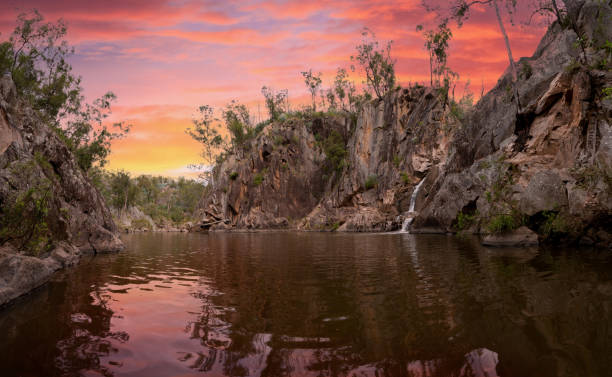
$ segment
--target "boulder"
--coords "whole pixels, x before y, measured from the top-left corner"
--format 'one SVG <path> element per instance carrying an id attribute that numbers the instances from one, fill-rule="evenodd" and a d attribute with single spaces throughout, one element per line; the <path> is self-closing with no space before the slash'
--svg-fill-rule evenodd
<path id="1" fill-rule="evenodd" d="M 522 213 L 531 216 L 539 212 L 557 210 L 568 206 L 567 191 L 563 182 L 556 172 L 544 170 L 537 173 L 531 178 L 527 187 L 521 196 L 519 206 Z"/>
<path id="2" fill-rule="evenodd" d="M 484 236 L 481 243 L 486 246 L 495 246 L 499 247 L 508 246 L 531 246 L 538 245 L 538 235 L 527 227 L 523 226 L 511 232 L 496 234 L 489 234 Z"/>

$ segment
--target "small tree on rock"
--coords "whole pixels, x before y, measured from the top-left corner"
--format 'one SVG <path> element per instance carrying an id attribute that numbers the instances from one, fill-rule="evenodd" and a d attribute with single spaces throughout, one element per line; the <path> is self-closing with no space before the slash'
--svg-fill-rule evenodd
<path id="1" fill-rule="evenodd" d="M 366 76 L 366 82 L 369 88 L 373 90 L 378 99 L 382 99 L 395 87 L 396 81 L 394 68 L 395 62 L 391 57 L 391 51 L 392 41 L 390 41 L 383 47 L 379 49 L 379 42 L 375 40 L 375 34 L 365 27 L 362 33 L 362 43 L 356 47 L 358 53 L 354 56 L 351 56 L 351 60 L 357 62 L 365 72 Z"/>
<path id="2" fill-rule="evenodd" d="M 285 112 L 287 107 L 288 99 L 288 90 L 286 89 L 275 92 L 271 87 L 263 86 L 261 90 L 264 97 L 267 110 L 271 120 L 278 120 L 279 116 Z"/>
<path id="3" fill-rule="evenodd" d="M 322 83 L 321 77 L 321 73 L 313 74 L 312 69 L 308 69 L 310 70 L 301 72 L 302 76 L 304 77 L 304 81 L 311 95 L 312 99 L 312 107 L 313 111 L 316 111 L 316 96 Z"/>

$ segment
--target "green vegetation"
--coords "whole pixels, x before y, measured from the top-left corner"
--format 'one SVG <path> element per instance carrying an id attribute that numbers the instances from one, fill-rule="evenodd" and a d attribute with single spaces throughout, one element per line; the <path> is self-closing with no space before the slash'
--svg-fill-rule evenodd
<path id="1" fill-rule="evenodd" d="M 229 179 L 232 180 L 236 180 L 238 178 L 239 174 L 238 172 L 231 172 L 229 175 Z"/>
<path id="2" fill-rule="evenodd" d="M 218 127 L 214 122 L 216 121 L 213 114 L 213 108 L 207 105 L 198 107 L 199 117 L 192 120 L 194 128 L 186 128 L 186 133 L 201 144 L 203 149 L 202 156 L 207 164 L 213 164 L 215 157 L 222 147 L 225 141 L 219 132 Z M 206 171 L 205 178 L 210 179 L 210 171 Z"/>
<path id="3" fill-rule="evenodd" d="M 490 218 L 487 226 L 487 230 L 492 233 L 502 233 L 510 231 L 516 229 L 522 225 L 522 223 L 516 221 L 515 215 L 507 214 L 497 214 Z"/>
<path id="4" fill-rule="evenodd" d="M 120 121 L 107 127 L 106 122 L 111 113 L 111 103 L 117 99 L 111 91 L 89 104 L 85 103 L 80 84 L 82 79 L 74 74 L 68 61 L 74 50 L 65 39 L 67 28 L 62 19 L 54 23 L 46 22 L 40 13 L 34 11 L 30 13 L 23 13 L 18 16 L 17 25 L 8 40 L 0 43 L 0 74 L 9 73 L 15 83 L 19 97 L 27 102 L 42 120 L 49 123 L 75 155 L 80 166 L 85 172 L 96 166 L 104 166 L 110 153 L 111 141 L 123 137 L 131 128 Z"/>
<path id="5" fill-rule="evenodd" d="M 342 137 L 336 130 L 332 130 L 327 138 L 323 142 L 323 149 L 332 168 L 337 172 L 341 172 L 346 164 L 346 160 L 347 152 L 344 139 Z"/>
<path id="6" fill-rule="evenodd" d="M 424 45 L 429 54 L 430 70 L 430 85 L 433 87 L 441 88 L 446 101 L 450 87 L 452 82 L 458 75 L 447 67 L 449 41 L 452 37 L 452 32 L 447 24 L 448 20 L 443 20 L 438 26 L 436 30 L 429 30 L 424 33 L 425 41 Z M 418 24 L 417 31 L 421 31 L 424 27 Z"/>
<path id="7" fill-rule="evenodd" d="M 453 0 L 450 4 L 446 14 L 439 14 L 443 20 L 441 26 L 445 26 L 449 20 L 455 20 L 459 28 L 462 26 L 464 21 L 468 19 L 473 6 L 478 5 L 490 5 L 495 11 L 500 31 L 504 39 L 512 76 L 512 85 L 514 89 L 515 97 L 519 111 L 521 106 L 519 101 L 518 90 L 516 83 L 518 76 L 514 59 L 512 53 L 508 36 L 502 19 L 501 12 L 504 9 L 500 7 L 499 3 L 505 3 L 505 8 L 511 17 L 516 10 L 517 4 L 517 0 L 486 0 L 469 2 L 465 0 Z M 433 1 L 425 0 L 424 4 L 427 10 L 441 11 L 435 5 Z M 440 27 L 441 33 L 445 31 Z"/>
<path id="8" fill-rule="evenodd" d="M 401 173 L 401 177 L 403 184 L 409 184 L 410 182 L 410 177 L 407 173 L 403 172 Z"/>
<path id="9" fill-rule="evenodd" d="M 258 186 L 262 184 L 264 180 L 264 177 L 262 173 L 260 172 L 258 173 L 256 173 L 253 178 L 253 184 L 256 186 Z"/>
<path id="10" fill-rule="evenodd" d="M 533 70 L 530 64 L 525 61 L 521 63 L 521 75 L 524 80 L 526 80 L 530 78 L 533 74 Z"/>
<path id="11" fill-rule="evenodd" d="M 477 214 L 475 213 L 471 214 L 462 212 L 461 210 L 457 215 L 456 222 L 456 227 L 458 231 L 462 231 L 467 229 L 471 227 L 474 223 L 477 218 Z"/>
<path id="12" fill-rule="evenodd" d="M 540 224 L 539 231 L 543 236 L 547 239 L 560 234 L 569 234 L 572 229 L 571 222 L 566 216 L 561 213 L 557 211 L 546 211 L 541 214 L 544 216 L 544 221 Z"/>
<path id="13" fill-rule="evenodd" d="M 593 191 L 599 182 L 603 183 L 604 187 L 608 192 L 612 192 L 612 166 L 602 165 L 595 163 L 596 164 L 581 166 L 576 168 L 570 169 L 570 173 L 576 180 L 577 186 L 587 191 Z"/>
<path id="14" fill-rule="evenodd" d="M 391 51 L 392 41 L 390 41 L 382 48 L 378 50 L 379 42 L 375 40 L 375 36 L 373 32 L 366 28 L 362 32 L 362 43 L 356 47 L 357 53 L 355 56 L 351 56 L 351 60 L 357 62 L 365 72 L 366 78 L 366 83 L 370 89 L 374 91 L 379 100 L 384 98 L 391 90 L 395 88 L 396 80 L 394 67 L 396 62 L 391 58 Z"/>
<path id="15" fill-rule="evenodd" d="M 278 91 L 274 91 L 271 87 L 263 86 L 261 91 L 265 99 L 266 108 L 267 108 L 269 115 L 271 121 L 275 121 L 279 119 L 282 114 L 288 111 L 288 90 L 286 89 Z"/>
<path id="16" fill-rule="evenodd" d="M 311 94 L 312 100 L 312 111 L 316 113 L 316 96 L 322 83 L 321 77 L 321 73 L 313 74 L 312 69 L 301 72 L 302 76 L 304 77 L 304 81 L 308 89 Z"/>
<path id="17" fill-rule="evenodd" d="M 224 121 L 227 129 L 230 135 L 230 139 L 233 151 L 244 150 L 248 148 L 247 142 L 253 137 L 255 136 L 255 131 L 252 125 L 250 113 L 246 105 L 242 104 L 235 100 L 232 100 L 224 109 L 222 115 Z"/>
<path id="18" fill-rule="evenodd" d="M 108 172 L 100 170 L 96 174 L 94 183 L 110 205 L 119 211 L 125 211 L 131 207 L 136 207 L 149 216 L 157 223 L 162 223 L 170 221 L 176 224 L 190 220 L 198 202 L 204 193 L 205 186 L 198 181 L 182 178 L 174 179 L 166 177 L 143 175 L 133 178 L 125 171 Z"/>
<path id="19" fill-rule="evenodd" d="M 18 177 L 23 177 L 22 181 L 27 183 L 23 189 L 14 193 L 0 208 L 0 244 L 10 243 L 20 250 L 25 250 L 32 255 L 40 255 L 51 247 L 50 240 L 51 232 L 48 222 L 49 213 L 53 208 L 54 199 L 51 181 L 45 177 L 40 177 L 34 174 L 35 166 L 40 158 L 38 154 L 35 160 L 15 163 L 10 167 Z M 40 167 L 45 169 L 44 164 Z M 48 164 L 47 160 L 43 161 Z"/>
<path id="20" fill-rule="evenodd" d="M 366 190 L 369 190 L 377 186 L 378 182 L 378 177 L 375 175 L 370 175 L 366 180 L 364 186 Z"/>

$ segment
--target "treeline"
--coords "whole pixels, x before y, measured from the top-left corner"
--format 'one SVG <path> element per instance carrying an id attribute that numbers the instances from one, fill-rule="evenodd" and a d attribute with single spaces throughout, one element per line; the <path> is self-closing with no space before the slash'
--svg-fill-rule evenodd
<path id="1" fill-rule="evenodd" d="M 178 224 L 191 220 L 194 211 L 205 190 L 205 186 L 196 180 L 181 177 L 177 179 L 161 176 L 141 175 L 133 178 L 130 174 L 124 171 L 117 171 L 111 172 L 99 169 L 91 174 L 92 181 L 104 197 L 107 203 L 119 214 L 126 211 L 132 207 L 137 207 L 145 214 L 149 216 L 158 224 L 162 224 L 168 221 Z"/>

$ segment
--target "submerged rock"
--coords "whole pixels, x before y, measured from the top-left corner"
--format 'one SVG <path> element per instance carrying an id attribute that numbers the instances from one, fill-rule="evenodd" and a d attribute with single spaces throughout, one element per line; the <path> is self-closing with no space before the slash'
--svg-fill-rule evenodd
<path id="1" fill-rule="evenodd" d="M 531 246 L 538 245 L 538 235 L 527 227 L 523 226 L 513 231 L 499 234 L 486 234 L 482 240 L 482 244 L 486 246 Z"/>

